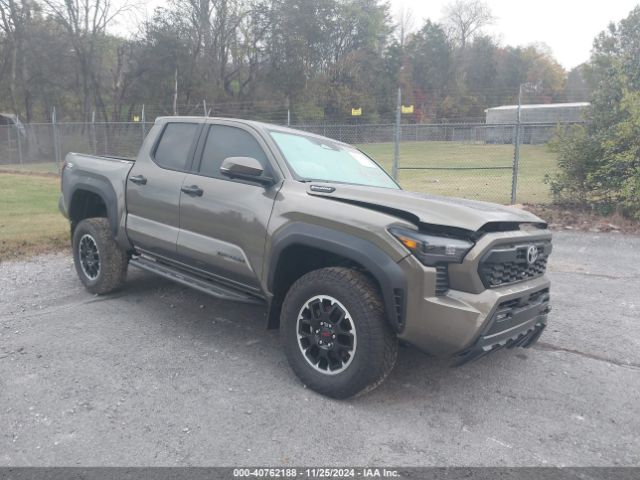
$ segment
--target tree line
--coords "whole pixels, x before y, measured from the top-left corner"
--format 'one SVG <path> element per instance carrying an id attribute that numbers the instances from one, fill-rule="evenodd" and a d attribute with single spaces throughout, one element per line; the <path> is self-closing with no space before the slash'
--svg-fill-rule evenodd
<path id="1" fill-rule="evenodd" d="M 586 86 L 579 69 L 567 73 L 544 46 L 506 47 L 485 33 L 485 27 L 495 21 L 487 5 L 479 0 L 452 0 L 439 23 L 429 20 L 418 26 L 406 12 L 393 18 L 388 4 L 379 0 L 168 0 L 167 6 L 156 9 L 151 17 L 134 24 L 135 5 L 126 1 L 98 0 L 0 0 L 0 111 L 16 113 L 27 122 L 47 120 L 56 106 L 59 119 L 89 121 L 94 114 L 99 121 L 128 121 L 144 105 L 162 106 L 158 113 L 189 113 L 184 106 L 207 102 L 239 115 L 273 111 L 275 104 L 287 109 L 295 122 L 349 117 L 352 108 L 362 108 L 362 121 L 373 122 L 394 117 L 397 87 L 403 88 L 403 103 L 415 105 L 412 121 L 459 121 L 483 118 L 486 107 L 515 103 L 521 83 L 536 84 L 536 103 L 583 99 Z M 117 24 L 136 33 L 125 35 L 113 33 Z"/>

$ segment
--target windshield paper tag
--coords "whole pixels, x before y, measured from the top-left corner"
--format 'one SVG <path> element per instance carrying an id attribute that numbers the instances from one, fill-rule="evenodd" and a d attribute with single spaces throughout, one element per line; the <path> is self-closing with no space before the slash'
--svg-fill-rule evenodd
<path id="1" fill-rule="evenodd" d="M 369 168 L 376 168 L 376 164 L 370 159 L 360 152 L 356 151 L 349 151 L 348 153 L 355 159 L 363 166 Z"/>

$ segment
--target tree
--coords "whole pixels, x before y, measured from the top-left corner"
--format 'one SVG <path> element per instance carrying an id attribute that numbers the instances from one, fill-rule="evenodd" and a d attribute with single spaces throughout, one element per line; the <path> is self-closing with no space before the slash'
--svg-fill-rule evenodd
<path id="1" fill-rule="evenodd" d="M 564 72 L 545 47 L 503 47 L 481 30 L 493 19 L 486 5 L 478 1 L 459 0 L 449 5 L 446 25 L 428 21 L 413 32 L 410 12 L 403 12 L 397 25 L 392 25 L 386 0 L 171 0 L 140 25 L 135 37 L 129 38 L 111 34 L 111 24 L 134 0 L 0 0 L 0 109 L 13 111 L 30 120 L 49 118 L 54 105 L 60 119 L 90 120 L 92 110 L 104 121 L 126 120 L 145 103 L 148 120 L 156 114 L 171 114 L 174 101 L 180 114 L 201 112 L 202 99 L 215 107 L 214 114 L 257 115 L 283 122 L 289 109 L 294 121 L 350 117 L 351 107 L 363 107 L 362 121 L 390 120 L 395 115 L 397 86 L 402 88 L 404 101 L 416 106 L 416 115 L 404 119 L 422 121 L 454 119 L 463 121 L 483 116 L 483 108 L 516 101 L 519 84 L 531 81 L 545 85 L 544 102 L 564 98 Z"/>
<path id="2" fill-rule="evenodd" d="M 487 4 L 480 0 L 454 0 L 444 8 L 444 22 L 449 28 L 451 35 L 461 49 L 464 50 L 468 42 L 484 27 L 493 23 L 495 18 Z"/>
<path id="3" fill-rule="evenodd" d="M 560 173 L 550 180 L 552 191 L 558 200 L 565 201 L 576 198 L 605 212 L 615 209 L 640 219 L 640 68 L 640 5 L 623 20 L 617 24 L 613 24 L 596 38 L 590 62 L 585 67 L 586 78 L 593 91 L 588 126 L 569 129 L 560 133 L 555 145 L 559 158 Z"/>
<path id="4" fill-rule="evenodd" d="M 440 25 L 427 20 L 422 28 L 410 37 L 407 45 L 406 52 L 408 58 L 417 106 L 420 117 L 437 118 L 442 114 L 438 107 L 446 96 L 452 65 L 452 48 L 443 29 Z"/>
<path id="5" fill-rule="evenodd" d="M 25 109 L 30 113 L 30 95 L 28 90 L 24 88 L 28 74 L 27 73 L 28 66 L 24 59 L 23 53 L 28 35 L 28 30 L 32 12 L 29 2 L 24 0 L 17 2 L 14 0 L 0 0 L 0 23 L 6 39 L 7 53 L 9 68 L 9 95 L 11 103 L 11 108 L 13 112 L 18 112 L 18 83 L 24 91 Z"/>
<path id="6" fill-rule="evenodd" d="M 589 86 L 585 78 L 585 65 L 579 65 L 568 72 L 567 78 L 565 84 L 564 94 L 568 102 L 580 102 L 587 101 L 591 93 Z"/>

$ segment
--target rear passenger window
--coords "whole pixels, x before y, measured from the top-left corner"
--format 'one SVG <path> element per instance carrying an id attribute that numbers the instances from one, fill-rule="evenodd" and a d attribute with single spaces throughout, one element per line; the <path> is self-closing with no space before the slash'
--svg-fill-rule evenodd
<path id="1" fill-rule="evenodd" d="M 221 125 L 212 125 L 209 130 L 203 152 L 200 168 L 200 173 L 208 176 L 228 179 L 220 174 L 220 168 L 224 160 L 229 157 L 251 157 L 257 159 L 266 171 L 268 168 L 268 160 L 263 150 L 255 138 L 249 133 L 239 128 Z"/>
<path id="2" fill-rule="evenodd" d="M 192 146 L 195 135 L 199 125 L 194 123 L 168 123 L 165 128 L 155 151 L 154 158 L 156 163 L 162 167 L 169 169 L 182 171 L 186 170 L 186 166 L 188 161 L 189 152 Z"/>

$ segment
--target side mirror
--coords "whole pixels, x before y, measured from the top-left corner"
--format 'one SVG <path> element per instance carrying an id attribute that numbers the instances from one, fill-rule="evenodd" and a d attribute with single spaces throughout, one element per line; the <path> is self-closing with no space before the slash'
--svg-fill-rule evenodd
<path id="1" fill-rule="evenodd" d="M 228 157 L 223 162 L 220 168 L 221 173 L 231 178 L 237 178 L 245 180 L 252 181 L 266 185 L 271 185 L 274 178 L 263 176 L 264 170 L 261 164 L 257 159 L 250 157 Z"/>

